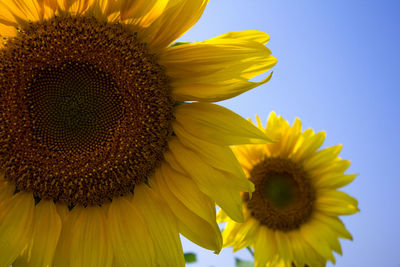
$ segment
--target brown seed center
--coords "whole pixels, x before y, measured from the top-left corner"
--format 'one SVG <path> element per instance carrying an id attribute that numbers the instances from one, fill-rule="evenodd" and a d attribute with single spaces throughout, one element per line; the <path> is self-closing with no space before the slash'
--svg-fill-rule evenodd
<path id="1" fill-rule="evenodd" d="M 270 158 L 266 158 L 265 160 L 254 166 L 250 174 L 250 180 L 254 183 L 256 188 L 250 201 L 249 196 L 245 194 L 244 199 L 251 214 L 254 217 L 262 224 L 274 230 L 289 231 L 298 228 L 309 219 L 313 210 L 313 205 L 315 198 L 315 191 L 302 167 L 294 163 L 290 159 Z"/>
<path id="2" fill-rule="evenodd" d="M 149 53 L 145 44 L 121 25 L 98 22 L 95 18 L 73 17 L 56 17 L 47 21 L 32 23 L 20 30 L 17 36 L 9 39 L 0 53 L 0 113 L 0 166 L 8 180 L 14 182 L 19 190 L 33 192 L 35 197 L 73 204 L 90 205 L 101 204 L 114 197 L 133 192 L 134 186 L 146 182 L 163 158 L 171 128 L 173 101 L 170 95 L 167 77 L 163 68 L 156 61 L 155 56 Z"/>
<path id="3" fill-rule="evenodd" d="M 37 142 L 51 150 L 67 153 L 71 152 L 82 153 L 95 150 L 97 146 L 102 147 L 112 138 L 113 132 L 123 118 L 125 110 L 122 104 L 122 96 L 114 80 L 107 74 L 86 63 L 70 62 L 56 68 L 50 67 L 37 72 L 34 79 L 25 90 L 26 101 L 33 129 L 32 133 Z"/>

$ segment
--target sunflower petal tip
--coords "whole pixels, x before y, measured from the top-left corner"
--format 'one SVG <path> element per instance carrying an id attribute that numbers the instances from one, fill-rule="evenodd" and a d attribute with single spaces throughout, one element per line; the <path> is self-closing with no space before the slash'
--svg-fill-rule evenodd
<path id="1" fill-rule="evenodd" d="M 219 250 L 215 250 L 213 253 L 216 255 L 219 255 L 221 250 L 222 249 L 217 249 Z"/>
<path id="2" fill-rule="evenodd" d="M 248 182 L 249 186 L 249 191 L 247 192 L 251 193 L 255 191 L 255 185 L 250 181 Z"/>
<path id="3" fill-rule="evenodd" d="M 269 116 L 268 120 L 273 119 L 277 119 L 277 115 L 275 111 L 271 111 L 269 114 Z"/>

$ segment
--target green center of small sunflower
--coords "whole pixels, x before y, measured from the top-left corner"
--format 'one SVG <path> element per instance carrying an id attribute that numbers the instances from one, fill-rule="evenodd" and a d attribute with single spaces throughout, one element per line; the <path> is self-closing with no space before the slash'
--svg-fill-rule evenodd
<path id="1" fill-rule="evenodd" d="M 265 160 L 254 166 L 250 173 L 250 179 L 255 185 L 255 191 L 250 201 L 248 194 L 243 196 L 252 217 L 254 217 L 262 224 L 274 230 L 289 231 L 298 228 L 310 218 L 313 209 L 313 205 L 315 198 L 315 191 L 302 167 L 288 159 L 272 158 L 266 158 Z"/>
<path id="2" fill-rule="evenodd" d="M 290 206 L 296 200 L 298 193 L 298 188 L 294 181 L 288 173 L 271 173 L 268 178 L 264 180 L 263 186 L 263 190 L 262 194 L 265 200 L 270 202 L 274 206 L 278 208 L 282 208 L 283 209 Z"/>
<path id="3" fill-rule="evenodd" d="M 121 25 L 100 22 L 93 18 L 77 17 L 55 17 L 47 21 L 31 23 L 20 30 L 16 37 L 7 40 L 4 49 L 0 50 L 0 113 L 0 167 L 8 180 L 14 182 L 18 190 L 32 192 L 37 199 L 50 199 L 74 205 L 99 205 L 115 197 L 133 192 L 134 186 L 146 182 L 163 158 L 163 153 L 167 146 L 167 139 L 172 135 L 173 103 L 165 71 L 156 61 L 155 56 L 149 53 L 144 43 Z"/>

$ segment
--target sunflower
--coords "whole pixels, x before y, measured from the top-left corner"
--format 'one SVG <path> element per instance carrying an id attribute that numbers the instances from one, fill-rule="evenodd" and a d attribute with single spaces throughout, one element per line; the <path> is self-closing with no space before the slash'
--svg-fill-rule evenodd
<path id="1" fill-rule="evenodd" d="M 245 221 L 241 224 L 229 219 L 224 211 L 219 212 L 217 219 L 222 222 L 228 222 L 223 232 L 224 247 L 233 246 L 234 251 L 247 247 L 253 247 L 256 267 L 295 266 L 299 267 L 310 266 L 324 266 L 328 260 L 336 263 L 332 251 L 342 254 L 339 238 L 353 239 L 338 216 L 358 213 L 357 200 L 337 189 L 351 183 L 356 175 L 343 174 L 351 163 L 338 157 L 342 146 L 340 145 L 318 150 L 326 137 L 324 132 L 315 133 L 311 128 L 302 132 L 300 119 L 296 119 L 292 127 L 282 117 L 278 117 L 271 112 L 265 129 L 257 116 L 258 128 L 264 131 L 276 143 L 261 145 L 249 145 L 235 146 L 234 151 L 248 178 L 256 186 L 251 198 L 248 193 L 242 193 Z"/>
<path id="2" fill-rule="evenodd" d="M 235 220 L 243 220 L 240 191 L 251 192 L 255 188 L 246 178 L 230 147 L 235 144 L 264 143 L 269 141 L 259 129 L 229 110 L 211 103 L 233 97 L 268 81 L 272 75 L 257 83 L 249 80 L 268 71 L 277 61 L 265 46 L 269 38 L 267 34 L 257 31 L 232 32 L 202 42 L 171 44 L 199 19 L 208 1 L 204 0 L 78 0 L 0 0 L 0 144 L 0 267 L 41 266 L 185 266 L 179 233 L 203 247 L 219 252 L 222 240 L 215 216 L 215 202 Z"/>

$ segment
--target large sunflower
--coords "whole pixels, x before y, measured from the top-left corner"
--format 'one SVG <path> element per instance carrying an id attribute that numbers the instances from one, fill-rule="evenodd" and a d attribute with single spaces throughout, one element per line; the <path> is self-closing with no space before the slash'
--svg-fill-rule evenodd
<path id="1" fill-rule="evenodd" d="M 267 267 L 284 266 L 289 267 L 324 266 L 328 260 L 335 262 L 332 250 L 340 254 L 342 253 L 338 238 L 353 239 L 338 216 L 354 214 L 358 211 L 357 200 L 343 192 L 335 190 L 352 182 L 356 175 L 343 174 L 351 163 L 338 157 L 341 145 L 318 150 L 326 137 L 324 132 L 314 133 L 311 128 L 301 132 L 301 122 L 297 118 L 292 127 L 283 118 L 271 113 L 265 129 L 257 116 L 258 127 L 276 142 L 272 144 L 235 146 L 234 151 L 248 178 L 255 186 L 255 190 L 250 198 L 248 193 L 243 194 L 243 207 L 245 219 L 244 223 L 237 223 L 228 218 L 225 212 L 221 211 L 218 216 L 219 221 L 228 221 L 223 233 L 224 247 L 233 246 L 234 251 L 250 246 L 254 248 L 255 267 Z"/>
<path id="2" fill-rule="evenodd" d="M 277 62 L 265 45 L 269 35 L 258 31 L 233 32 L 202 42 L 170 45 L 199 19 L 208 0 L 105 0 L 101 1 L 45 0 L 0 0 L 0 129 L 0 267 L 17 266 L 130 266 L 184 266 L 179 233 L 207 249 L 219 251 L 221 247 L 221 236 L 215 220 L 215 202 L 235 220 L 242 221 L 240 190 L 249 192 L 254 189 L 248 181 L 229 147 L 234 144 L 263 143 L 269 141 L 263 133 L 233 112 L 209 102 L 230 98 L 268 81 L 271 75 L 261 82 L 249 82 L 252 78 L 269 70 Z"/>

